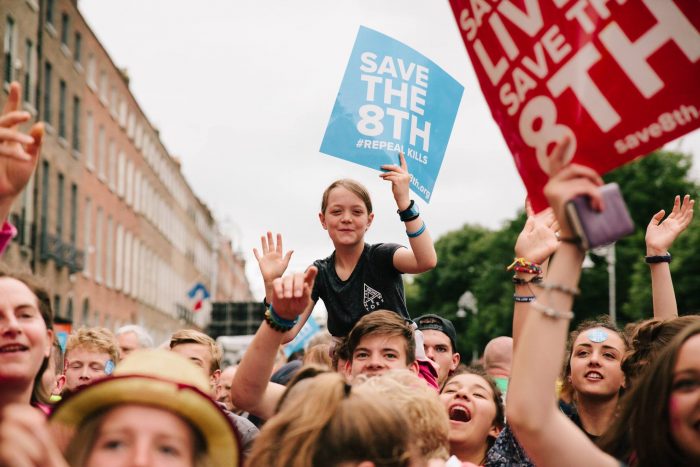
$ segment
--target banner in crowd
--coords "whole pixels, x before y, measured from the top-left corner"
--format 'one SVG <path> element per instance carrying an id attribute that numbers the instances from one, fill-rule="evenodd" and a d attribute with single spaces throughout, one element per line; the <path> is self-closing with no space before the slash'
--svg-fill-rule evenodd
<path id="1" fill-rule="evenodd" d="M 556 142 L 568 136 L 572 141 L 566 158 L 595 169 L 602 174 L 639 156 L 646 154 L 700 126 L 700 3 L 696 0 L 501 0 L 450 0 L 458 27 L 492 114 L 502 131 L 536 212 L 547 206 L 541 190 L 548 178 L 549 160 Z"/>
<path id="2" fill-rule="evenodd" d="M 320 152 L 378 170 L 382 164 L 399 164 L 398 152 L 404 153 L 411 176 L 411 189 L 426 202 L 430 200 L 443 159 L 463 92 L 463 87 L 433 62 L 406 45 L 372 29 L 360 27 L 322 143 Z"/>
<path id="3" fill-rule="evenodd" d="M 284 346 L 284 352 L 286 357 L 288 357 L 293 353 L 303 349 L 307 343 L 316 333 L 320 331 L 320 327 L 313 317 L 309 317 L 307 321 L 294 339 Z"/>

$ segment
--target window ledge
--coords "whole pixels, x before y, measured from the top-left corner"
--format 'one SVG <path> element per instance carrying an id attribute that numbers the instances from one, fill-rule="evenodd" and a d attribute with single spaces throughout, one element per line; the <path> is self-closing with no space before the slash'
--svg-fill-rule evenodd
<path id="1" fill-rule="evenodd" d="M 81 153 L 79 150 L 73 149 L 71 152 L 73 157 L 78 160 L 82 159 L 81 158 Z"/>
<path id="2" fill-rule="evenodd" d="M 46 122 L 44 122 L 45 128 L 46 133 L 51 135 L 55 133 L 55 129 L 54 128 L 50 123 Z"/>
<path id="3" fill-rule="evenodd" d="M 35 0 L 25 0 L 26 4 L 34 11 L 38 11 L 39 7 L 38 2 Z"/>
<path id="4" fill-rule="evenodd" d="M 80 62 L 76 61 L 74 61 L 73 64 L 75 69 L 78 73 L 82 74 L 84 70 Z"/>
<path id="5" fill-rule="evenodd" d="M 72 57 L 72 53 L 67 44 L 63 43 L 61 43 L 60 48 L 63 54 L 68 58 Z"/>
<path id="6" fill-rule="evenodd" d="M 68 147 L 68 141 L 64 138 L 66 137 L 59 136 L 58 139 L 59 144 L 64 148 L 64 149 Z"/>
<path id="7" fill-rule="evenodd" d="M 25 111 L 29 112 L 32 116 L 32 117 L 36 117 L 37 113 L 37 111 L 35 107 L 30 103 L 26 101 L 23 102 L 23 107 Z"/>
<path id="8" fill-rule="evenodd" d="M 50 23 L 45 23 L 45 28 L 49 35 L 50 35 L 54 38 L 58 37 L 57 36 L 57 33 L 55 27 Z"/>

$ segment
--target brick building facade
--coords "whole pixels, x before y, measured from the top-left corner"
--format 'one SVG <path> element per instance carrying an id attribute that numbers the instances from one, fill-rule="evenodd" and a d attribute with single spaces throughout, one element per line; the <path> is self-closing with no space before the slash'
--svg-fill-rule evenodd
<path id="1" fill-rule="evenodd" d="M 215 299 L 250 300 L 251 293 L 244 271 L 245 261 L 231 250 L 230 241 L 223 238 L 209 209 L 194 193 L 181 173 L 179 160 L 171 156 L 130 91 L 127 72 L 117 68 L 80 13 L 76 0 L 0 0 L 0 35 L 4 40 L 0 68 L 3 74 L 0 106 L 5 102 L 10 81 L 22 83 L 24 108 L 46 124 L 46 134 L 35 177 L 13 208 L 12 219 L 20 233 L 1 260 L 13 267 L 27 267 L 46 279 L 52 290 L 57 315 L 73 320 L 74 325 L 102 325 L 113 329 L 125 323 L 138 323 L 148 327 L 158 342 L 174 330 L 186 326 L 204 327 L 209 320 L 209 308 L 194 315 L 186 291 L 198 281 L 205 285 Z"/>

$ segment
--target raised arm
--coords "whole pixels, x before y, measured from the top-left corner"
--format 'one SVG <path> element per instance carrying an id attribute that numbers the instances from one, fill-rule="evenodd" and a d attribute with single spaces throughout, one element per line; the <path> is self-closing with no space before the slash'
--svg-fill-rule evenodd
<path id="1" fill-rule="evenodd" d="M 580 165 L 563 166 L 567 143 L 563 143 L 557 148 L 551 159 L 551 178 L 545 189 L 545 194 L 559 222 L 562 242 L 550 263 L 547 277 L 536 302 L 530 305 L 529 315 L 523 326 L 518 345 L 514 352 L 514 360 L 508 394 L 507 417 L 518 439 L 537 466 L 614 466 L 619 465 L 613 458 L 599 450 L 556 406 L 555 384 L 565 353 L 565 345 L 570 321 L 573 316 L 571 312 L 574 294 L 578 285 L 584 253 L 578 245 L 567 242 L 574 237 L 565 215 L 565 203 L 576 195 L 588 195 L 596 209 L 603 208 L 598 188 L 603 182 L 594 170 Z"/>
<path id="2" fill-rule="evenodd" d="M 18 125 L 26 122 L 32 117 L 29 113 L 21 110 L 21 88 L 18 82 L 12 82 L 10 87 L 8 98 L 0 118 L 0 227 L 9 217 L 11 205 L 26 186 L 37 165 L 38 157 L 43 136 L 43 123 L 38 123 L 32 126 L 28 134 L 24 134 L 18 129 Z"/>
<path id="3" fill-rule="evenodd" d="M 283 248 L 282 235 L 278 233 L 276 236 L 276 242 L 272 232 L 268 231 L 266 235 L 261 236 L 261 249 L 260 253 L 256 248 L 252 249 L 256 259 L 264 281 L 266 295 L 265 300 L 268 301 L 272 295 L 272 284 L 274 280 L 282 276 L 287 268 L 294 250 L 290 250 L 285 254 Z"/>
<path id="4" fill-rule="evenodd" d="M 540 274 L 526 272 L 526 268 L 514 267 L 514 303 L 513 326 L 513 347 L 517 346 L 518 339 L 524 322 L 530 308 L 529 304 L 540 291 L 533 283 L 542 279 L 550 256 L 556 251 L 559 243 L 556 234 L 559 227 L 552 209 L 549 208 L 537 214 L 528 212 L 528 217 L 523 229 L 517 239 L 514 250 L 516 258 L 522 258 L 527 262 L 539 265 L 542 270 Z"/>
<path id="5" fill-rule="evenodd" d="M 270 382 L 276 354 L 285 337 L 285 329 L 292 327 L 294 322 L 301 313 L 305 311 L 311 302 L 311 292 L 317 272 L 316 267 L 311 267 L 304 273 L 297 273 L 273 280 L 270 297 L 271 307 L 246 352 L 235 375 L 231 390 L 231 399 L 234 405 L 263 419 L 268 419 L 274 415 L 277 404 L 285 390 L 285 386 Z"/>
<path id="6" fill-rule="evenodd" d="M 394 267 L 403 273 L 416 274 L 428 271 L 437 265 L 437 256 L 432 239 L 422 217 L 422 216 L 409 216 L 409 220 L 404 221 L 407 234 L 409 238 L 410 249 L 399 248 L 393 256 Z M 409 194 L 410 175 L 408 171 L 407 164 L 403 153 L 399 153 L 400 165 L 384 165 L 380 167 L 386 172 L 379 174 L 381 178 L 392 182 L 392 190 L 399 212 L 408 211 L 412 203 Z M 413 207 L 417 208 L 414 203 Z"/>
<path id="7" fill-rule="evenodd" d="M 694 200 L 691 200 L 689 195 L 685 195 L 681 203 L 680 195 L 675 197 L 674 204 L 670 215 L 664 220 L 665 210 L 661 210 L 653 216 L 647 227 L 645 239 L 647 260 L 649 264 L 651 276 L 653 308 L 654 318 L 663 319 L 673 318 L 678 316 L 677 306 L 670 269 L 670 255 L 669 250 L 675 240 L 689 225 L 693 216 Z"/>

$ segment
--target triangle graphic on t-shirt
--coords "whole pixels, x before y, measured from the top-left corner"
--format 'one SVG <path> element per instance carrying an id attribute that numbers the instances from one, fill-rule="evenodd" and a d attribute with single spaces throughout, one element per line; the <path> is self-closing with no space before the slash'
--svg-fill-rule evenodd
<path id="1" fill-rule="evenodd" d="M 367 311 L 373 311 L 378 308 L 383 301 L 382 295 L 377 291 L 371 287 L 364 283 L 364 293 L 363 304 Z"/>

